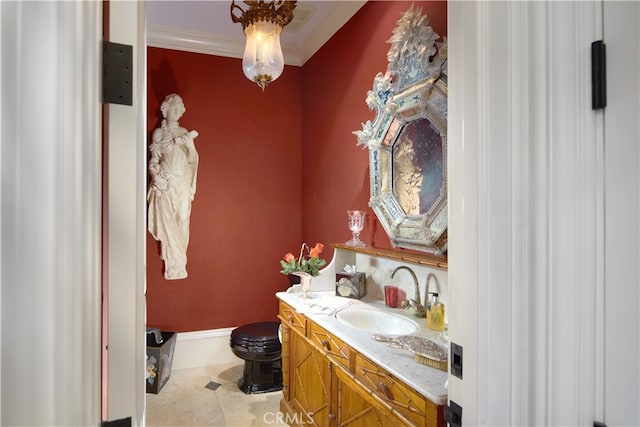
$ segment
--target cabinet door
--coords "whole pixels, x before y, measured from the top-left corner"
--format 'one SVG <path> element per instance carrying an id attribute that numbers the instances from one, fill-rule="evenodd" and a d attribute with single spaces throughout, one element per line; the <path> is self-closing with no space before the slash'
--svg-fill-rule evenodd
<path id="1" fill-rule="evenodd" d="M 299 414 L 299 418 L 305 420 L 304 424 L 325 427 L 329 425 L 330 415 L 331 369 L 328 359 L 302 336 L 297 333 L 291 333 L 289 338 L 291 354 L 289 377 L 290 381 L 289 390 L 289 399 L 293 408 Z"/>

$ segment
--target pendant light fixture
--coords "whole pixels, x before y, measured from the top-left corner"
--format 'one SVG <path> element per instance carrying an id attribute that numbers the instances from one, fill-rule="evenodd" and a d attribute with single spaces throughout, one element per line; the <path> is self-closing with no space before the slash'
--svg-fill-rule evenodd
<path id="1" fill-rule="evenodd" d="M 269 1 L 261 0 L 243 1 L 249 8 L 244 10 L 232 0 L 231 7 L 231 18 L 234 23 L 241 23 L 246 39 L 246 43 L 243 58 L 243 72 L 248 79 L 257 83 L 263 91 L 267 84 L 275 80 L 282 74 L 284 67 L 284 60 L 280 42 L 280 37 L 282 30 L 293 18 L 293 11 L 296 6 L 297 0 L 273 0 Z M 239 11 L 240 15 L 236 16 L 233 11 Z"/>

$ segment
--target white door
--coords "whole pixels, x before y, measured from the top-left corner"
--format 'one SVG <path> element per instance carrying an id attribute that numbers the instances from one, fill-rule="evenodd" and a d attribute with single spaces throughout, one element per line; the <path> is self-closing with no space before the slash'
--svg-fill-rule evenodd
<path id="1" fill-rule="evenodd" d="M 596 420 L 610 425 L 640 425 L 639 322 L 640 161 L 639 156 L 639 2 L 565 1 L 527 1 L 523 2 L 449 2 L 449 250 L 449 339 L 463 347 L 463 378 L 449 376 L 449 399 L 462 406 L 462 425 L 557 425 L 590 426 Z M 590 42 L 603 38 L 607 46 L 608 104 L 605 110 L 591 111 Z"/>
<path id="2" fill-rule="evenodd" d="M 605 420 L 606 426 L 640 426 L 640 215 L 640 2 L 616 2 L 604 1 L 604 39 L 607 51 L 607 92 L 608 102 L 605 111 L 605 234 L 606 238 L 605 261 L 605 380 L 604 384 Z"/>
<path id="3" fill-rule="evenodd" d="M 101 99 L 100 86 L 101 60 L 102 2 L 54 2 L 0 1 L 0 102 L 1 157 L 0 162 L 1 305 L 0 398 L 0 424 L 8 426 L 27 425 L 79 426 L 100 424 L 100 417 L 101 195 Z"/>

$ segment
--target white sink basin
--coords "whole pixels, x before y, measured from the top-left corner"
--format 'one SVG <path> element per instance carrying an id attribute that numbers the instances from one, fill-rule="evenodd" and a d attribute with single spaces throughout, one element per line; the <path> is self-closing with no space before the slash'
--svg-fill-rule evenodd
<path id="1" fill-rule="evenodd" d="M 337 313 L 336 318 L 342 323 L 348 326 L 373 333 L 387 335 L 406 335 L 416 332 L 421 327 L 414 321 L 402 316 L 377 310 L 357 309 L 347 309 Z"/>

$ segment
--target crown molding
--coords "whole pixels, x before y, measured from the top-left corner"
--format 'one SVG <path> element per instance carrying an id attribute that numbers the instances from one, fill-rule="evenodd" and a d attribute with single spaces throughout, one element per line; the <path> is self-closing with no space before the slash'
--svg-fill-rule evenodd
<path id="1" fill-rule="evenodd" d="M 300 32 L 288 34 L 283 33 L 282 42 L 283 53 L 286 65 L 295 66 L 301 66 L 321 48 L 367 1 L 361 0 L 356 1 L 335 1 L 322 19 L 322 25 L 316 25 L 314 30 L 305 38 L 300 41 Z M 147 46 L 155 47 L 236 58 L 242 58 L 244 50 L 244 39 L 233 37 L 227 37 L 200 32 L 186 31 L 181 29 L 162 26 L 147 26 Z M 295 41 L 287 44 L 287 39 Z"/>
<path id="2" fill-rule="evenodd" d="M 147 30 L 147 46 L 154 47 L 177 50 L 235 58 L 242 58 L 244 50 L 244 43 L 236 39 L 213 36 L 206 33 L 190 32 L 166 27 L 150 26 Z M 301 66 L 302 62 L 297 51 L 282 47 L 286 65 Z"/>
<path id="3" fill-rule="evenodd" d="M 356 1 L 335 1 L 325 16 L 321 25 L 315 26 L 316 30 L 309 35 L 296 49 L 296 54 L 301 58 L 301 64 L 303 64 L 317 52 L 345 23 L 349 21 L 354 14 L 368 1 L 365 0 L 360 0 Z"/>

